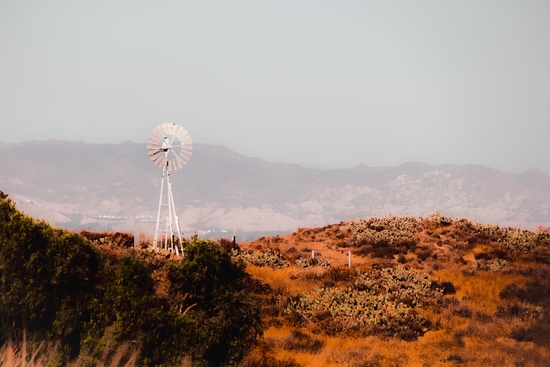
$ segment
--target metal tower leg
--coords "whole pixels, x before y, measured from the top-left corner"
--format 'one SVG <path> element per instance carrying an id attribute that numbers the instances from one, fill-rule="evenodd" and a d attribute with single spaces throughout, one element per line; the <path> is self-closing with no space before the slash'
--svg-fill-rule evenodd
<path id="1" fill-rule="evenodd" d="M 169 230 L 166 234 L 170 233 L 170 251 L 174 251 L 174 229 L 172 226 L 173 215 L 172 211 L 174 210 L 173 203 L 174 199 L 172 195 L 172 185 L 170 182 L 170 172 L 168 172 L 168 179 L 167 183 L 168 189 L 168 224 Z"/>
<path id="2" fill-rule="evenodd" d="M 173 218 L 175 223 L 176 231 L 178 238 L 179 242 L 178 244 L 181 248 L 183 254 L 182 241 L 181 232 L 179 223 L 179 219 L 177 215 L 171 184 L 170 180 L 170 176 L 168 174 L 168 193 L 171 209 L 171 221 L 172 219 L 172 210 L 173 212 Z M 175 250 L 177 255 L 179 255 L 178 246 L 175 246 Z M 172 239 L 173 237 L 173 230 L 172 232 Z M 174 250 L 174 245 L 173 248 Z"/>
<path id="3" fill-rule="evenodd" d="M 158 211 L 156 224 L 154 238 L 153 245 L 153 249 L 156 250 L 157 249 L 157 245 L 159 229 L 161 211 L 162 205 L 163 191 L 165 180 L 166 172 L 168 171 L 164 170 L 163 171 L 163 175 L 161 183 L 161 187 L 159 201 Z M 162 236 L 161 238 L 161 243 L 162 241 Z"/>

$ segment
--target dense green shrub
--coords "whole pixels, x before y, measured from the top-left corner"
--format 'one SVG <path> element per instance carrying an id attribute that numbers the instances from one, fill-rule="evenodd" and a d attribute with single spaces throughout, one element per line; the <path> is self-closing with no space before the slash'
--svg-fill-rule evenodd
<path id="1" fill-rule="evenodd" d="M 108 270 L 104 256 L 81 236 L 58 229 L 54 229 L 44 222 L 35 220 L 16 210 L 14 202 L 4 199 L 0 201 L 0 316 L 2 337 L 3 341 L 15 330 L 27 329 L 31 334 L 39 334 L 46 338 L 60 340 L 65 350 L 72 358 L 78 353 L 83 339 L 90 333 L 100 336 L 109 318 L 109 305 L 102 305 Z"/>
<path id="2" fill-rule="evenodd" d="M 118 259 L 112 252 L 108 260 L 101 250 L 82 235 L 51 227 L 44 222 L 34 220 L 18 211 L 13 202 L 0 192 L 0 344 L 10 340 L 20 344 L 24 329 L 28 339 L 46 341 L 59 347 L 53 365 L 65 365 L 82 351 L 87 354 L 87 359 L 92 365 L 101 357 L 102 345 L 109 344 L 115 348 L 122 343 L 129 343 L 133 353 L 138 353 L 137 364 L 147 366 L 170 366 L 180 364 L 183 356 L 190 355 L 195 366 L 234 366 L 243 358 L 256 338 L 262 331 L 259 308 L 245 289 L 247 277 L 242 263 L 233 261 L 230 255 L 214 243 L 194 238 L 186 247 L 186 256 L 177 262 L 143 251 L 120 250 L 127 254 Z M 169 293 L 159 293 L 153 274 L 154 269 L 167 271 Z M 114 340 L 106 341 L 110 334 L 114 330 Z"/>
<path id="3" fill-rule="evenodd" d="M 120 338 L 132 340 L 139 337 L 142 328 L 152 307 L 155 302 L 155 291 L 151 271 L 143 260 L 135 257 L 127 256 L 122 258 L 120 263 L 116 271 L 115 278 L 109 294 L 117 316 L 117 330 Z"/>
<path id="4" fill-rule="evenodd" d="M 246 354 L 258 335 L 262 333 L 260 314 L 260 308 L 250 296 L 244 286 L 247 276 L 244 270 L 244 264 L 233 261 L 230 255 L 213 242 L 195 239 L 186 248 L 185 256 L 181 261 L 172 263 L 168 267 L 168 276 L 170 280 L 170 296 L 180 310 L 189 315 L 196 323 L 197 328 L 191 353 L 196 365 L 207 366 L 219 366 L 223 364 L 236 365 Z"/>

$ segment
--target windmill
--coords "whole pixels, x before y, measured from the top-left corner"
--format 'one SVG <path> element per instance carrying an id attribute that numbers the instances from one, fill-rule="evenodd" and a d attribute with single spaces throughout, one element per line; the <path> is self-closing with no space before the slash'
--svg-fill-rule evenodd
<path id="1" fill-rule="evenodd" d="M 170 179 L 170 172 L 174 171 L 183 167 L 189 160 L 192 154 L 192 141 L 187 131 L 182 127 L 174 123 L 163 123 L 154 128 L 149 135 L 147 142 L 147 149 L 149 157 L 158 167 L 162 169 L 162 179 L 157 217 L 153 245 L 153 249 L 156 250 L 160 247 L 171 251 L 175 251 L 178 256 L 180 250 L 183 252 L 181 231 L 178 217 L 176 211 Z M 160 229 L 161 221 L 161 213 L 166 215 L 164 222 L 165 229 Z M 177 235 L 178 241 L 178 245 L 174 246 L 174 240 Z"/>

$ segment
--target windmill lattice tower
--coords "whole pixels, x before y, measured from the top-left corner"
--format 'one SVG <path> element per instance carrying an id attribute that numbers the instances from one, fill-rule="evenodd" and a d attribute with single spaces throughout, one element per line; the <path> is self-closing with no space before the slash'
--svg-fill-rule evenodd
<path id="1" fill-rule="evenodd" d="M 153 249 L 156 250 L 163 248 L 167 250 L 175 251 L 178 256 L 181 250 L 183 255 L 182 236 L 173 196 L 172 187 L 170 179 L 170 172 L 174 171 L 183 167 L 189 160 L 192 154 L 192 141 L 187 131 L 182 127 L 174 123 L 163 123 L 154 128 L 149 135 L 147 142 L 147 149 L 149 157 L 158 167 L 162 169 L 162 181 L 160 189 L 160 196 L 153 243 Z M 161 214 L 166 214 L 166 218 L 162 219 Z M 164 222 L 164 229 L 161 228 L 161 222 Z M 177 237 L 178 242 L 174 243 Z"/>

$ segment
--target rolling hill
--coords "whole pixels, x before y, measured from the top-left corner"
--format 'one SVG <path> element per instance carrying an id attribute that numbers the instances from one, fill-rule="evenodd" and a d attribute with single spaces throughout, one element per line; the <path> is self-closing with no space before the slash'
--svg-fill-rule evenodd
<path id="1" fill-rule="evenodd" d="M 289 233 L 298 227 L 316 226 L 368 216 L 405 215 L 426 215 L 438 211 L 452 217 L 463 217 L 483 222 L 535 229 L 537 224 L 550 224 L 550 176 L 536 169 L 520 174 L 506 173 L 482 166 L 434 165 L 419 163 L 407 163 L 394 167 L 371 167 L 363 165 L 348 169 L 308 169 L 295 164 L 276 163 L 244 156 L 223 146 L 195 144 L 192 159 L 188 165 L 172 175 L 176 202 L 184 228 L 189 233 L 195 228 L 204 235 L 207 230 L 230 230 L 235 226 L 241 232 L 268 232 Z M 73 228 L 134 230 L 135 218 L 143 222 L 151 221 L 156 212 L 161 172 L 148 160 L 144 144 L 129 142 L 114 144 L 90 144 L 52 140 L 14 144 L 0 144 L 0 189 L 10 193 L 22 210 L 61 226 Z"/>

